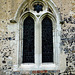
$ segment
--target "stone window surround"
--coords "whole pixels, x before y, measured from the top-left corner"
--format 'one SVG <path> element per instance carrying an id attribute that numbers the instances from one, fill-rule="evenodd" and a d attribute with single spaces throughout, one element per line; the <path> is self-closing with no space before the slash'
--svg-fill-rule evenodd
<path id="1" fill-rule="evenodd" d="M 55 8 L 52 4 L 53 8 L 53 9 L 55 13 L 56 17 L 53 17 L 55 16 L 51 13 L 47 11 L 42 12 L 44 13 L 41 12 L 41 15 L 39 17 L 35 15 L 37 15 L 37 13 L 33 13 L 33 11 L 31 12 L 25 12 L 20 16 L 20 20 L 19 18 L 17 25 L 18 23 L 19 29 L 19 41 L 17 47 L 18 48 L 17 51 L 17 63 L 18 69 L 27 70 L 58 70 L 59 68 L 59 62 L 60 58 L 59 53 L 60 55 L 60 48 L 61 50 L 60 46 L 61 40 L 60 42 L 61 30 L 60 19 L 60 15 L 58 11 L 57 12 L 57 8 L 56 10 Z M 22 45 L 23 41 L 23 36 L 22 38 L 23 34 L 22 36 L 23 32 L 22 33 L 23 29 L 23 23 L 24 19 L 30 14 L 30 16 L 34 19 L 35 25 L 36 27 L 38 24 L 37 20 L 38 22 L 39 20 L 40 28 L 41 28 L 41 23 L 45 16 L 48 15 L 48 17 L 52 20 L 53 26 L 53 50 L 54 58 L 53 56 L 54 60 L 54 63 L 43 63 L 42 65 L 41 61 L 42 63 L 41 58 L 42 54 L 41 51 L 41 47 L 39 46 L 36 47 L 35 52 L 35 57 L 37 60 L 35 62 L 35 64 L 22 64 L 22 53 L 23 43 Z M 35 32 L 35 34 L 36 38 L 35 37 L 36 42 L 38 42 L 40 39 L 40 44 L 41 42 L 41 38 L 40 38 L 37 40 L 36 40 L 38 36 L 39 35 L 36 35 L 38 33 L 42 33 L 38 31 L 39 32 Z M 40 61 L 40 63 L 38 60 L 39 58 L 36 57 L 39 57 L 40 54 Z M 38 52 L 37 53 L 37 49 L 40 49 L 40 51 Z M 38 30 L 36 28 L 35 26 L 35 30 Z M 37 44 L 38 43 L 35 43 L 36 46 Z M 14 18 L 17 19 L 17 17 Z M 41 29 L 39 30 L 41 31 Z M 39 43 L 38 45 L 40 45 Z M 39 53 L 39 55 L 37 54 Z M 41 34 L 40 35 L 41 37 Z M 60 40 L 57 40 L 58 39 Z"/>
<path id="2" fill-rule="evenodd" d="M 60 37 L 59 33 L 60 33 L 58 29 L 57 31 L 56 21 L 53 15 L 50 13 L 49 12 L 45 13 L 39 17 L 38 17 L 35 15 L 29 12 L 24 13 L 21 17 L 20 22 L 20 27 L 19 25 L 20 30 L 20 34 L 18 35 L 20 35 L 19 40 L 20 38 L 19 47 L 20 47 L 19 50 L 20 48 L 19 52 L 19 56 L 22 56 L 18 58 L 19 60 L 19 65 L 20 63 L 19 68 L 21 68 L 25 70 L 32 70 L 30 69 L 35 70 L 45 70 L 43 69 L 50 70 L 57 70 L 58 68 L 59 58 L 60 48 L 59 50 L 60 42 L 59 44 L 60 40 L 56 40 L 61 38 Z M 23 31 L 22 33 L 23 29 L 23 25 L 24 19 L 29 15 L 34 19 L 35 25 L 34 23 L 35 27 L 34 25 L 35 29 L 35 53 L 34 51 L 35 57 L 35 63 L 33 64 L 27 63 L 29 64 L 23 64 L 22 61 L 22 57 L 23 43 Z M 53 26 L 53 61 L 55 62 L 51 63 L 42 63 L 42 56 L 41 58 L 42 54 L 42 51 L 41 46 L 42 48 L 41 44 L 42 40 L 41 35 L 41 23 L 44 18 L 46 15 L 52 20 Z M 40 26 L 39 29 L 37 29 L 38 25 Z M 38 42 L 39 41 L 41 42 Z"/>

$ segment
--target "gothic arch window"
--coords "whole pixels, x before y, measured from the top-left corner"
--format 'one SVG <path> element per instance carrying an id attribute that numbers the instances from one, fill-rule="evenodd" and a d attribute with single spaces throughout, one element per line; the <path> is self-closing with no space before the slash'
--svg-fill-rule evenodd
<path id="1" fill-rule="evenodd" d="M 47 17 L 45 17 L 42 21 L 42 33 L 41 31 L 42 35 L 42 62 L 44 63 L 53 62 L 53 32 L 52 28 L 53 30 L 52 25 L 52 21 Z"/>
<path id="2" fill-rule="evenodd" d="M 37 59 L 34 59 L 35 55 L 34 53 L 35 49 L 34 47 L 37 47 L 34 45 L 34 41 L 37 43 L 35 39 L 34 39 L 36 36 L 34 34 L 36 30 L 35 31 L 34 20 L 29 16 L 24 20 L 23 27 L 23 55 L 22 62 L 25 63 L 35 63 L 33 62 Z M 42 35 L 41 40 L 42 38 L 42 42 L 41 44 L 39 40 L 38 42 L 42 45 L 41 49 L 42 47 L 42 60 L 41 58 L 42 62 L 42 63 L 46 63 L 50 62 L 48 63 L 53 62 L 53 32 L 52 23 L 51 19 L 46 16 L 42 21 L 42 22 L 39 26 L 39 20 L 37 24 L 39 27 L 39 29 L 41 24 L 42 28 L 41 27 L 42 30 L 40 34 L 37 36 L 41 37 L 39 35 L 41 34 Z M 37 39 L 39 39 L 38 37 Z"/>
<path id="3" fill-rule="evenodd" d="M 19 45 L 18 56 L 18 64 L 19 68 L 21 68 L 25 70 L 45 70 L 43 69 L 48 70 L 57 70 L 59 65 L 59 61 L 60 57 L 59 59 L 60 50 L 60 35 L 61 27 L 59 23 L 60 23 L 60 18 L 58 14 L 57 9 L 55 9 L 55 7 L 51 1 L 45 2 L 42 0 L 38 0 L 40 1 L 36 0 L 35 1 L 25 2 L 28 0 L 24 0 L 26 1 L 21 5 L 21 7 L 18 11 L 17 16 L 15 17 L 18 22 L 19 26 L 19 39 L 20 39 L 19 43 L 18 47 Z M 59 40 L 57 40 L 58 38 Z"/>
<path id="4" fill-rule="evenodd" d="M 23 57 L 22 62 L 25 63 L 34 63 L 34 20 L 29 16 L 24 20 L 23 27 Z"/>

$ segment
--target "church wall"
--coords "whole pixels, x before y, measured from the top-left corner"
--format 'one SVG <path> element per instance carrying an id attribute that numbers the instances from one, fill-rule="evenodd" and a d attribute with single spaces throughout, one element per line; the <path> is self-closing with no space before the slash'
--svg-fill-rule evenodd
<path id="1" fill-rule="evenodd" d="M 24 0 L 0 0 L 0 75 L 21 75 L 21 74 L 25 75 L 25 74 L 27 75 L 32 74 L 33 75 L 37 73 L 38 74 L 42 75 L 42 73 L 47 73 L 48 75 L 52 74 L 50 75 L 67 75 L 67 72 L 70 75 L 71 75 L 70 72 L 74 75 L 75 73 L 75 0 L 53 0 L 54 4 L 55 2 L 56 8 L 60 13 L 61 18 L 62 22 L 64 22 L 63 24 L 61 23 L 61 49 L 60 60 L 62 60 L 58 62 L 60 62 L 60 65 L 59 70 L 53 71 L 50 70 L 46 71 L 26 71 L 20 70 L 22 71 L 17 70 L 17 68 L 16 64 L 18 64 L 16 55 L 17 55 L 17 52 L 15 52 L 19 49 L 17 49 L 19 38 L 18 40 L 19 30 L 19 24 L 18 26 L 15 22 L 13 23 L 10 22 L 12 18 L 13 20 L 18 8 Z"/>

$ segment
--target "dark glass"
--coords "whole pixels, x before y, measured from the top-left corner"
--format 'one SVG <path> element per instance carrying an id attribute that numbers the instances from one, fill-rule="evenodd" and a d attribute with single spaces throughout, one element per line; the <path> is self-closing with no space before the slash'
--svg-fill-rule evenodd
<path id="1" fill-rule="evenodd" d="M 42 22 L 42 62 L 44 63 L 49 62 L 53 62 L 53 38 L 52 25 L 52 21 L 47 17 L 45 17 Z"/>
<path id="2" fill-rule="evenodd" d="M 37 11 L 38 14 L 41 10 L 42 11 L 43 6 L 38 4 L 36 5 L 34 5 L 34 11 Z"/>
<path id="3" fill-rule="evenodd" d="M 24 20 L 23 29 L 23 61 L 21 62 L 26 63 L 34 63 L 34 20 L 29 16 Z"/>

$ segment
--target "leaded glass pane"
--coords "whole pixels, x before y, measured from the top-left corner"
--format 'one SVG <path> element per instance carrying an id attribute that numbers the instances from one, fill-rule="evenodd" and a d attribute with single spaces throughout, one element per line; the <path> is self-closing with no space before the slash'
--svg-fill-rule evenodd
<path id="1" fill-rule="evenodd" d="M 24 20 L 23 29 L 23 63 L 34 63 L 34 20 L 29 16 Z"/>
<path id="2" fill-rule="evenodd" d="M 43 10 L 43 6 L 38 4 L 36 5 L 34 5 L 34 11 L 38 11 L 36 12 L 38 13 Z"/>
<path id="3" fill-rule="evenodd" d="M 44 63 L 49 62 L 53 62 L 53 35 L 52 32 L 53 34 L 52 29 L 52 21 L 47 17 L 45 17 L 42 22 L 42 62 Z"/>

